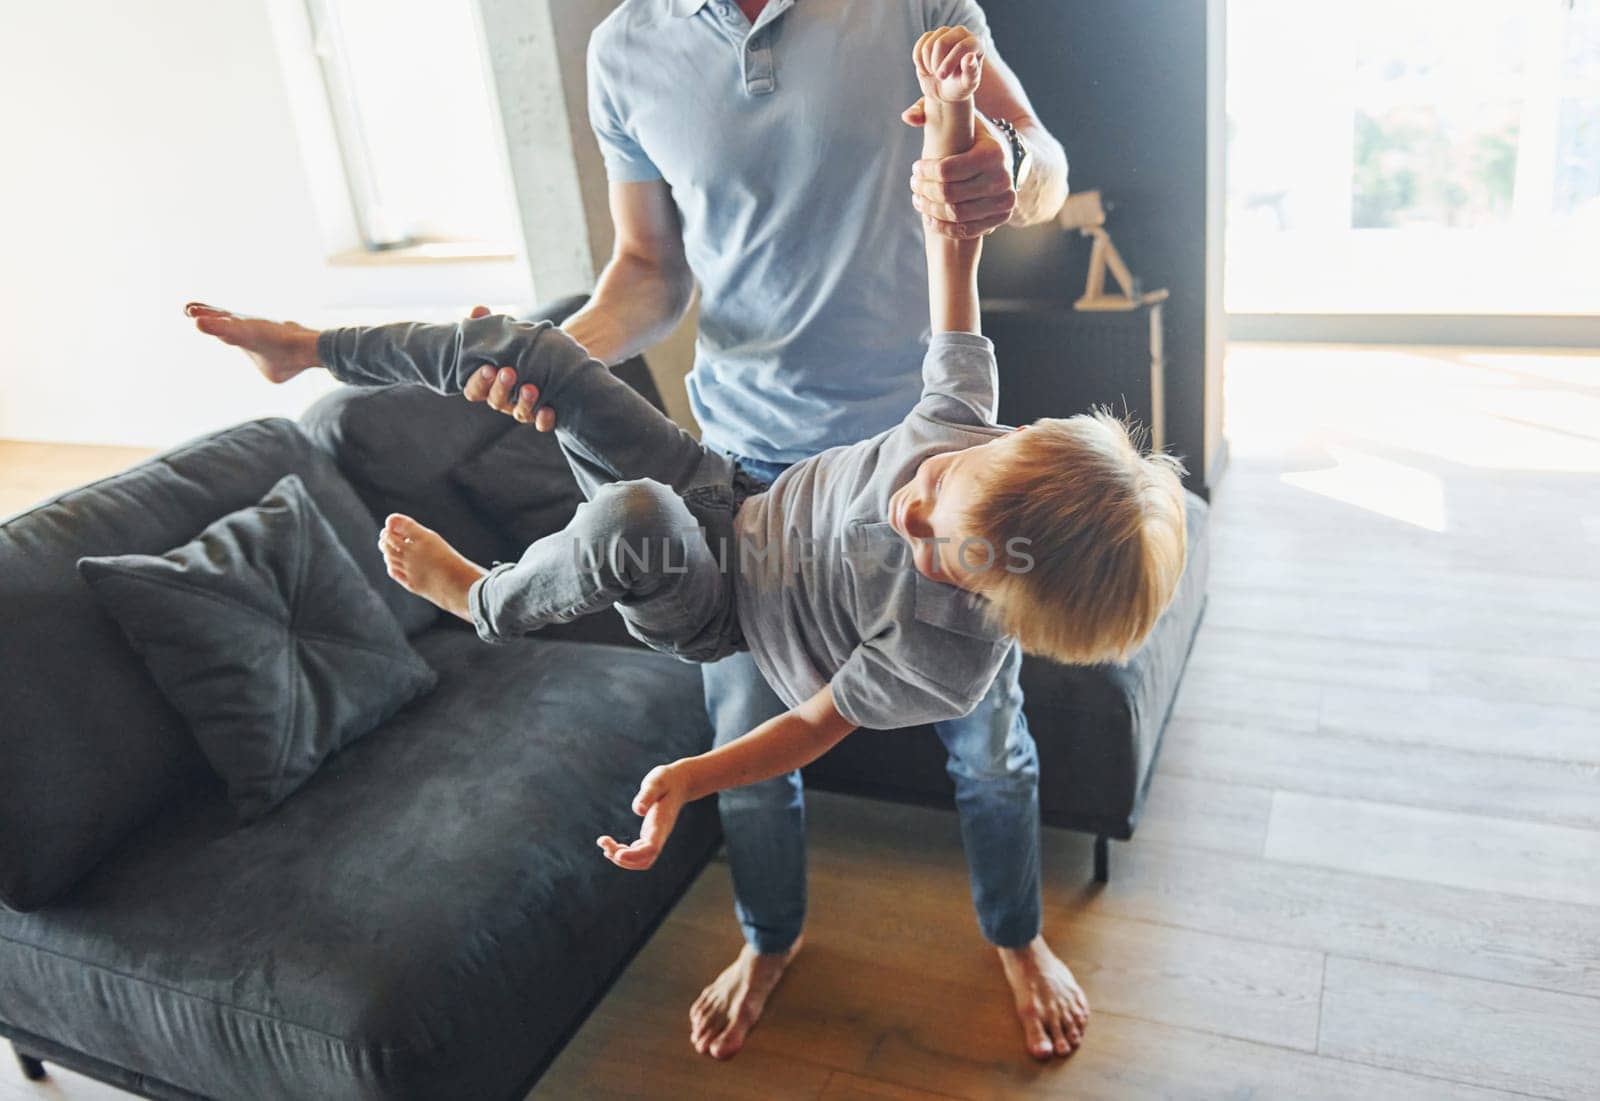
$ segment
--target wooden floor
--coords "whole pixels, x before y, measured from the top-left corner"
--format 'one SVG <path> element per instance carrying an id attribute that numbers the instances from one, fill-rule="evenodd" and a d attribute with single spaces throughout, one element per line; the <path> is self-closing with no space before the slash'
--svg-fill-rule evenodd
<path id="1" fill-rule="evenodd" d="M 0 441 L 0 520 L 60 492 L 125 468 L 148 456 L 151 452 L 146 449 Z"/>
<path id="2" fill-rule="evenodd" d="M 1081 977 L 1095 1010 L 1086 1045 L 1070 1062 L 1041 1068 L 1023 1055 L 998 968 L 974 928 L 953 815 L 813 795 L 810 941 L 745 1052 L 727 1065 L 697 1057 L 686 1044 L 688 1003 L 738 947 L 726 866 L 709 868 L 535 1090 L 535 1101 L 581 1098 L 1393 1098 L 1600 1097 L 1600 356 L 1243 346 L 1229 356 L 1229 429 L 1235 458 L 1215 512 L 1212 598 L 1136 841 L 1113 845 L 1110 885 L 1092 888 L 1086 839 L 1046 830 L 1047 933 Z M 43 1094 L 0 1067 L 0 1098 L 120 1096 L 65 1074 Z M 0 447 L 0 494 L 10 480 L 11 452 Z"/>

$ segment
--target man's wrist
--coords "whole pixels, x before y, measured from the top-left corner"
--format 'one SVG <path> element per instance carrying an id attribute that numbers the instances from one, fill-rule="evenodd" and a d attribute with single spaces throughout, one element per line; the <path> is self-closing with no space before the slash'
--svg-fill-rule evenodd
<path id="1" fill-rule="evenodd" d="M 1012 224 L 1023 226 L 1037 224 L 1054 218 L 1067 194 L 1067 167 L 1064 151 L 1051 133 L 1034 118 L 1016 121 L 1017 132 L 1029 149 L 1028 163 L 1021 182 L 1017 189 L 1017 205 Z"/>
<path id="2" fill-rule="evenodd" d="M 586 308 L 574 314 L 560 325 L 560 329 L 582 347 L 591 357 L 611 366 L 613 362 L 615 340 L 608 339 L 606 319 L 599 311 L 591 311 Z"/>

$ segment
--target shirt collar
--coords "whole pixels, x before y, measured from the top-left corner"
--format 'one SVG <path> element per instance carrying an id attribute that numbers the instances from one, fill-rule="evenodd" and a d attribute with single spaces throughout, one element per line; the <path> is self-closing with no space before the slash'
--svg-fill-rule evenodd
<path id="1" fill-rule="evenodd" d="M 692 16 L 699 12 L 711 0 L 668 0 L 671 15 L 682 18 Z"/>

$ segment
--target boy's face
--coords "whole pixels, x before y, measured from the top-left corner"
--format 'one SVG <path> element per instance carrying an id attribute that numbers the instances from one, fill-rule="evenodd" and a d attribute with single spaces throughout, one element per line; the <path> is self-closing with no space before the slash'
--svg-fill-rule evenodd
<path id="1" fill-rule="evenodd" d="M 910 544 L 915 568 L 930 579 L 972 590 L 980 588 L 983 575 L 1004 559 L 1006 548 L 971 542 L 963 554 L 963 541 L 973 537 L 966 520 L 981 492 L 982 478 L 1015 439 L 1016 431 L 982 445 L 929 458 L 920 465 L 914 477 L 891 496 L 887 518 L 893 530 Z"/>

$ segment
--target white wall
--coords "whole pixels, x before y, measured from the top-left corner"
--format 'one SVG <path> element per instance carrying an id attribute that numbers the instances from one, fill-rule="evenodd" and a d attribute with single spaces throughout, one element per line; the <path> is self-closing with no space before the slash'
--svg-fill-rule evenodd
<path id="1" fill-rule="evenodd" d="M 163 446 L 254 415 L 295 415 L 328 383 L 320 376 L 273 388 L 255 376 L 240 356 L 196 334 L 180 309 L 192 297 L 265 316 L 294 318 L 315 326 L 373 316 L 376 310 L 440 316 L 483 298 L 507 309 L 531 302 L 525 264 L 411 266 L 380 271 L 329 266 L 265 0 L 58 0 L 0 5 L 0 249 L 0 438 Z"/>

